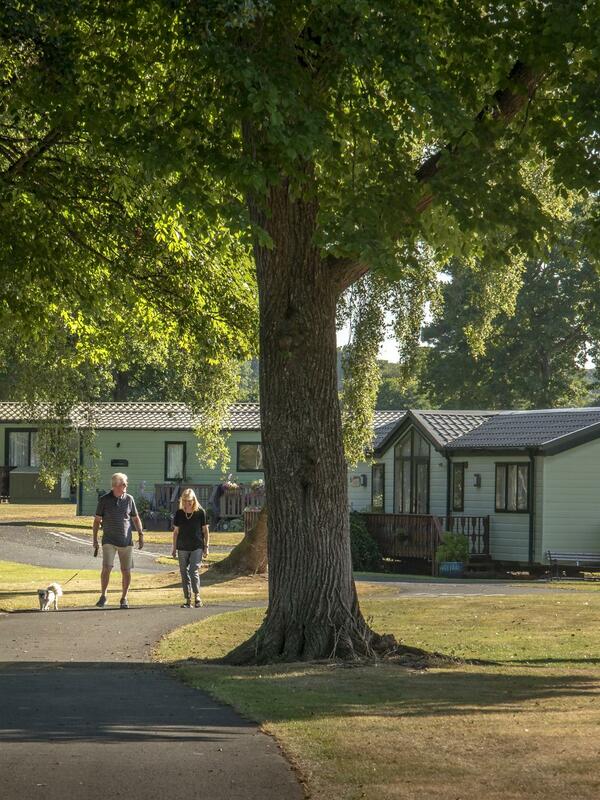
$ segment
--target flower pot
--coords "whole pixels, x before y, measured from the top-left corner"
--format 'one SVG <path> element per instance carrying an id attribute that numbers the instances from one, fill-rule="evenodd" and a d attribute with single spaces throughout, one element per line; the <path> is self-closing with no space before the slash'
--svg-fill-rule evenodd
<path id="1" fill-rule="evenodd" d="M 458 578 L 463 577 L 464 573 L 464 562 L 456 561 L 443 561 L 439 563 L 438 571 L 439 577 Z"/>

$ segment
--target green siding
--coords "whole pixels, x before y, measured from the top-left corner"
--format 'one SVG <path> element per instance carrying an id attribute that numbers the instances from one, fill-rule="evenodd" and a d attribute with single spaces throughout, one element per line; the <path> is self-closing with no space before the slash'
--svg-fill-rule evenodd
<path id="1" fill-rule="evenodd" d="M 494 560 L 527 563 L 529 560 L 529 513 L 495 513 L 495 463 L 526 463 L 530 460 L 526 457 L 479 456 L 469 455 L 455 459 L 468 462 L 468 466 L 465 472 L 465 482 L 464 515 L 483 516 L 490 515 L 490 544 L 491 556 Z M 474 474 L 481 474 L 481 487 L 474 487 Z"/>
<path id="2" fill-rule="evenodd" d="M 444 456 L 434 449 L 432 444 L 430 451 L 430 513 L 439 516 L 445 516 L 447 508 L 447 461 Z"/>
<path id="3" fill-rule="evenodd" d="M 110 490 L 112 473 L 123 472 L 128 475 L 130 492 L 135 498 L 139 495 L 141 481 L 146 482 L 146 491 L 152 491 L 155 483 L 164 483 L 165 457 L 165 442 L 186 442 L 186 476 L 189 482 L 214 485 L 223 477 L 222 472 L 201 466 L 197 454 L 197 440 L 192 431 L 102 430 L 96 433 L 95 448 L 98 452 L 97 466 L 97 479 L 92 486 L 85 487 L 83 491 L 83 504 L 80 512 L 84 515 L 94 514 L 98 492 Z M 237 442 L 261 442 L 260 432 L 241 431 L 232 433 L 228 439 L 230 454 L 230 471 L 236 481 L 247 483 L 263 477 L 263 472 L 236 472 Z M 127 467 L 110 467 L 111 459 L 126 459 L 129 463 Z M 85 457 L 85 466 L 91 466 L 91 459 L 88 453 Z"/>
<path id="4" fill-rule="evenodd" d="M 348 501 L 350 509 L 356 511 L 370 510 L 372 486 L 371 463 L 361 462 L 355 468 L 348 469 Z M 366 475 L 367 481 L 365 486 L 352 486 L 352 477 Z"/>
<path id="5" fill-rule="evenodd" d="M 542 556 L 549 549 L 576 550 L 600 552 L 600 440 L 596 440 L 552 456 L 546 456 L 543 475 L 543 523 Z"/>

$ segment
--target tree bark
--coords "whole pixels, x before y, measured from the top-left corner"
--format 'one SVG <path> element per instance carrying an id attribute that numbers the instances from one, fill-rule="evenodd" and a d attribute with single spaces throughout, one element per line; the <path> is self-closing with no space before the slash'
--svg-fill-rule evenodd
<path id="1" fill-rule="evenodd" d="M 268 565 L 267 548 L 268 529 L 267 520 L 267 507 L 263 506 L 255 525 L 225 559 L 216 563 L 211 567 L 210 572 L 231 575 L 245 575 L 266 574 Z"/>
<path id="2" fill-rule="evenodd" d="M 229 663 L 257 663 L 338 657 L 346 659 L 371 655 L 382 639 L 371 632 L 360 611 L 351 568 L 347 488 L 347 469 L 343 451 L 341 417 L 337 393 L 335 316 L 339 285 L 327 261 L 322 258 L 315 243 L 318 207 L 314 196 L 294 197 L 287 178 L 269 192 L 268 214 L 252 201 L 249 208 L 253 222 L 268 231 L 273 247 L 255 246 L 260 315 L 260 403 L 267 506 L 269 511 L 268 561 L 269 565 L 269 604 L 265 620 L 255 636 L 228 655 Z M 307 169 L 307 184 L 312 183 Z"/>

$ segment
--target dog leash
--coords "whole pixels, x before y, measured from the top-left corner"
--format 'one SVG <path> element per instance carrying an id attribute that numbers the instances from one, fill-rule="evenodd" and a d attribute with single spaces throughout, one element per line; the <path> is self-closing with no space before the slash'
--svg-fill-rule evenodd
<path id="1" fill-rule="evenodd" d="M 79 574 L 79 572 L 77 572 L 64 584 L 62 585 L 65 586 Z"/>

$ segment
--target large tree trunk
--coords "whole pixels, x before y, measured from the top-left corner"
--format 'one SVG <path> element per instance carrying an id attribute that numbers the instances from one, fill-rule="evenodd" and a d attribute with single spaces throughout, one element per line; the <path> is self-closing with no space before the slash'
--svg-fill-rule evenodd
<path id="1" fill-rule="evenodd" d="M 346 464 L 344 456 L 336 374 L 336 306 L 338 290 L 330 268 L 315 246 L 317 207 L 316 200 L 293 198 L 287 179 L 271 191 L 268 216 L 251 204 L 253 221 L 268 231 L 274 247 L 255 247 L 260 303 L 260 403 L 267 506 L 269 511 L 268 559 L 269 563 L 269 607 L 263 624 L 255 636 L 228 656 L 230 663 L 258 663 L 276 660 L 303 660 L 331 657 L 350 658 L 372 654 L 375 638 L 360 613 L 353 579 L 350 554 Z"/>

